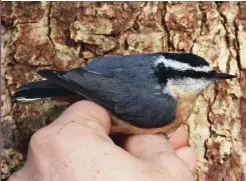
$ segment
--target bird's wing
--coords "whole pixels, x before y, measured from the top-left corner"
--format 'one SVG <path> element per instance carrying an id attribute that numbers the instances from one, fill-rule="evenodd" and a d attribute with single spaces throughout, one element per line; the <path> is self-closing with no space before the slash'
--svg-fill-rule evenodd
<path id="1" fill-rule="evenodd" d="M 118 76 L 105 76 L 83 69 L 75 69 L 68 72 L 62 72 L 50 70 L 42 70 L 39 72 L 42 76 L 71 91 L 81 95 L 87 99 L 91 100 L 108 109 L 118 117 L 128 122 L 133 125 L 146 128 L 163 126 L 169 123 L 174 119 L 175 113 L 176 103 L 170 95 L 161 93 L 151 85 L 151 82 L 146 82 L 146 80 L 137 80 L 137 77 L 123 73 Z M 123 75 L 132 76 L 132 79 L 124 77 Z"/>

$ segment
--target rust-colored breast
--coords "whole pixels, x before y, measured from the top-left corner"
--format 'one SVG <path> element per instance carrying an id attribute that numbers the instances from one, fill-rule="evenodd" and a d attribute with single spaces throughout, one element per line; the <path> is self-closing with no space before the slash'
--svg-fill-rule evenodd
<path id="1" fill-rule="evenodd" d="M 176 115 L 175 119 L 169 124 L 163 127 L 157 128 L 140 128 L 132 125 L 122 120 L 118 119 L 115 115 L 111 115 L 111 117 L 113 121 L 111 128 L 111 134 L 152 134 L 161 133 L 166 135 L 170 135 L 172 133 L 186 121 L 189 117 L 194 107 L 195 103 L 196 100 L 200 92 L 189 92 L 181 91 L 176 89 L 172 89 L 172 93 L 177 96 L 177 100 Z"/>

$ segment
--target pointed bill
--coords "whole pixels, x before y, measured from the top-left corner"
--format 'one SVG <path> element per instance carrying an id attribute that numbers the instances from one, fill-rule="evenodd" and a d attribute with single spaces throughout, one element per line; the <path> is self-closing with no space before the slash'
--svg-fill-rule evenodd
<path id="1" fill-rule="evenodd" d="M 238 77 L 237 76 L 229 74 L 223 73 L 216 73 L 214 77 L 216 79 L 230 79 Z"/>

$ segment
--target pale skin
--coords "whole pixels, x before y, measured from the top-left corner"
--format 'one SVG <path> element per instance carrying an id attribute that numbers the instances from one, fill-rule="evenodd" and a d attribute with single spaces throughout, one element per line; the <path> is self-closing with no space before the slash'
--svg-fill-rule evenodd
<path id="1" fill-rule="evenodd" d="M 162 135 L 147 135 L 125 136 L 121 147 L 117 146 L 108 135 L 109 133 L 111 122 L 108 112 L 103 108 L 94 103 L 87 101 L 79 101 L 68 108 L 59 118 L 49 125 L 37 131 L 32 137 L 29 146 L 27 161 L 24 167 L 10 177 L 7 181 L 65 181 L 69 180 L 74 181 L 126 181 L 188 181 L 194 181 L 193 173 L 196 166 L 196 157 L 194 151 L 188 146 L 188 133 L 184 127 L 180 127 L 168 140 Z"/>

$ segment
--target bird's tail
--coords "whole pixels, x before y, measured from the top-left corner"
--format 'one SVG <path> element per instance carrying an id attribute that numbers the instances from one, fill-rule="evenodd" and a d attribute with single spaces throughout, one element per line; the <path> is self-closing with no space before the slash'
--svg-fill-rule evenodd
<path id="1" fill-rule="evenodd" d="M 32 82 L 25 84 L 16 90 L 13 96 L 13 100 L 16 101 L 26 102 L 31 101 L 38 100 L 43 98 L 58 97 L 64 97 L 76 95 L 70 91 L 63 88 L 47 80 L 43 81 Z"/>

